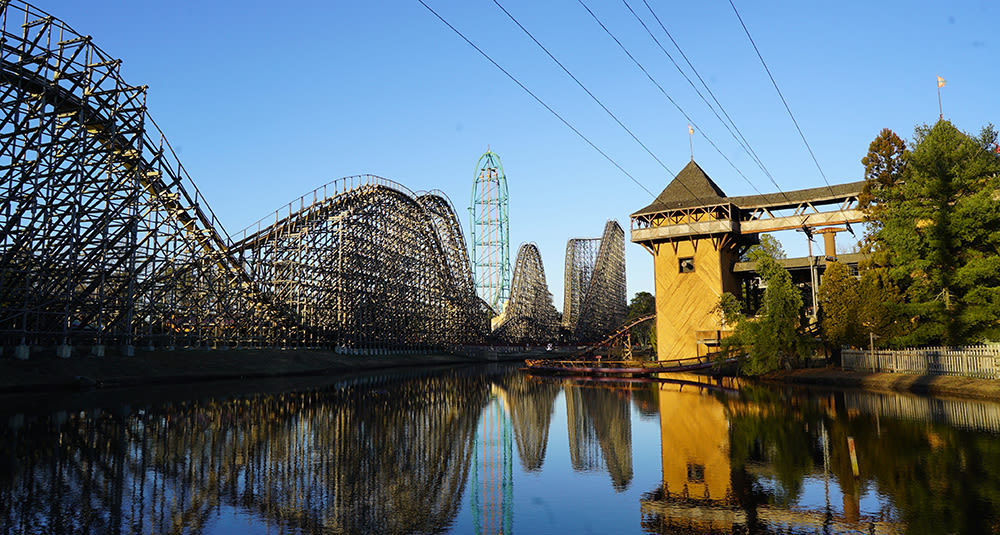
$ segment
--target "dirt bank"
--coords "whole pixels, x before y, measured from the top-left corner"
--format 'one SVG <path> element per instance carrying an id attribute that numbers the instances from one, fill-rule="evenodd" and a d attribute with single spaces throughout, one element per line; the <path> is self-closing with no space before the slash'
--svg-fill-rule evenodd
<path id="1" fill-rule="evenodd" d="M 137 352 L 134 357 L 114 356 L 101 357 L 75 356 L 64 360 L 53 355 L 39 355 L 23 361 L 10 358 L 0 359 L 0 392 L 31 392 L 99 387 L 129 386 L 291 376 L 330 375 L 352 371 L 409 366 L 482 363 L 493 359 L 444 354 L 367 356 L 338 354 L 331 351 L 313 350 L 178 350 L 168 351 Z M 501 355 L 501 359 L 524 359 L 527 354 Z"/>
<path id="2" fill-rule="evenodd" d="M 907 392 L 944 397 L 955 397 L 1000 400 L 1000 380 L 950 376 L 929 376 L 883 373 L 874 373 L 847 371 L 835 368 L 809 368 L 771 374 L 761 379 L 765 382 L 798 384 L 840 388 L 847 387 L 878 391 Z"/>

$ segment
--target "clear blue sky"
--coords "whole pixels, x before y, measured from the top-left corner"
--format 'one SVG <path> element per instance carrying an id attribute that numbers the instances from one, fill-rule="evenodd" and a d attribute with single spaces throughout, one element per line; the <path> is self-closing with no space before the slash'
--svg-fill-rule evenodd
<path id="1" fill-rule="evenodd" d="M 266 2 L 127 2 L 123 0 L 54 0 L 36 4 L 123 61 L 123 75 L 130 84 L 149 84 L 147 106 L 231 234 L 318 186 L 341 176 L 370 173 L 393 179 L 414 190 L 441 189 L 451 198 L 468 232 L 468 208 L 475 164 L 487 146 L 500 155 L 509 182 L 511 253 L 523 242 L 537 242 L 557 306 L 561 306 L 564 254 L 567 238 L 599 236 L 606 219 L 616 219 L 628 231 L 628 215 L 652 201 L 648 195 L 414 0 Z M 734 1 L 831 184 L 861 179 L 867 144 L 886 126 L 910 140 L 915 125 L 937 120 L 936 75 L 948 80 L 942 91 L 944 116 L 971 133 L 1000 116 L 997 24 L 1000 12 L 995 2 L 756 2 Z M 424 0 L 657 195 L 690 158 L 686 119 L 627 57 L 576 0 L 500 2 L 668 166 L 665 171 L 489 0 Z M 649 2 L 783 190 L 820 186 L 825 183 L 794 127 L 727 0 Z M 775 187 L 728 133 L 619 0 L 585 1 L 695 122 L 694 157 L 729 196 L 775 191 Z M 652 257 L 637 245 L 626 243 L 628 294 L 653 289 Z M 685 65 L 640 0 L 628 0 L 668 50 Z M 803 236 L 780 236 L 790 254 L 805 254 Z M 705 139 L 707 135 L 748 179 L 742 178 Z"/>

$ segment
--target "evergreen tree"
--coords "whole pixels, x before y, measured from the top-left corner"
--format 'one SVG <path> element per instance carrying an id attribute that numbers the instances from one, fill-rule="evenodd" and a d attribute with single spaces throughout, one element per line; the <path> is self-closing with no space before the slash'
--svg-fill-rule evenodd
<path id="1" fill-rule="evenodd" d="M 861 161 L 865 168 L 864 176 L 866 181 L 859 199 L 861 209 L 872 208 L 876 210 L 873 215 L 877 216 L 885 198 L 900 181 L 906 168 L 910 155 L 903 140 L 891 130 L 886 128 L 871 142 L 868 153 Z"/>
<path id="2" fill-rule="evenodd" d="M 903 332 L 905 325 L 901 322 L 899 313 L 902 297 L 893 283 L 888 280 L 888 269 L 883 267 L 873 267 L 862 271 L 859 286 L 859 298 L 857 314 L 862 337 L 870 337 L 876 340 L 876 345 L 891 345 Z"/>
<path id="3" fill-rule="evenodd" d="M 977 138 L 963 133 L 943 119 L 932 127 L 926 125 L 916 128 L 914 149 L 904 160 L 906 164 L 886 170 L 886 185 L 891 177 L 894 187 L 878 187 L 880 209 L 872 213 L 878 220 L 871 233 L 872 249 L 880 253 L 874 263 L 887 269 L 885 280 L 900 290 L 903 300 L 897 308 L 907 326 L 905 334 L 895 335 L 893 345 L 952 345 L 1000 338 L 1000 158 L 990 150 L 998 134 L 988 125 Z"/>
<path id="4" fill-rule="evenodd" d="M 827 264 L 818 291 L 821 314 L 821 324 L 824 340 L 833 347 L 835 355 L 839 353 L 840 347 L 846 345 L 856 346 L 861 344 L 863 336 L 859 318 L 860 298 L 858 280 L 853 276 L 846 265 L 835 261 Z"/>
<path id="5" fill-rule="evenodd" d="M 724 340 L 722 346 L 723 354 L 736 354 L 740 357 L 742 371 L 749 375 L 759 375 L 782 368 L 790 368 L 798 364 L 811 350 L 809 338 L 802 333 L 802 298 L 799 289 L 792 283 L 791 274 L 772 257 L 762 253 L 757 260 L 757 271 L 766 285 L 760 310 L 756 318 L 739 320 L 732 336 Z M 729 298 L 720 299 L 719 309 L 726 313 L 732 309 Z"/>

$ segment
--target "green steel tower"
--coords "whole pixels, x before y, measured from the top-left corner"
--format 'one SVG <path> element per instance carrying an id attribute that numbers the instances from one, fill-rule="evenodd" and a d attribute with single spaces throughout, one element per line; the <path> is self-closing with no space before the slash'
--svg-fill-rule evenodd
<path id="1" fill-rule="evenodd" d="M 477 164 L 473 191 L 469 208 L 471 227 L 471 262 L 473 275 L 478 295 L 491 306 L 495 314 L 500 314 L 509 297 L 511 280 L 508 217 L 508 196 L 506 179 L 498 155 L 488 150 L 482 155 Z"/>

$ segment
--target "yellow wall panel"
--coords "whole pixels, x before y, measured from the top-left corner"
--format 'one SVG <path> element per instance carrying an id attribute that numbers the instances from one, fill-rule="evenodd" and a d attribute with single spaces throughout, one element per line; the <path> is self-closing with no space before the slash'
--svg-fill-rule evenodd
<path id="1" fill-rule="evenodd" d="M 705 353 L 705 348 L 698 348 L 696 331 L 720 329 L 719 318 L 713 312 L 723 292 L 738 292 L 738 286 L 731 270 L 734 254 L 730 248 L 725 246 L 717 247 L 710 239 L 685 241 L 672 244 L 660 244 L 658 252 L 654 256 L 658 360 L 667 360 L 694 357 Z M 681 273 L 680 259 L 693 259 L 694 271 L 687 273 Z"/>

